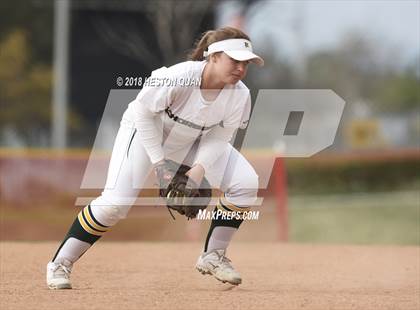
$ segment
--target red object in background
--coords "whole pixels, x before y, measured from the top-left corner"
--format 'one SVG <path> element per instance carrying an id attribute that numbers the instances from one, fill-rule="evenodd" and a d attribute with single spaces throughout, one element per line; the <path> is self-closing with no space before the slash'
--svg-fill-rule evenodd
<path id="1" fill-rule="evenodd" d="M 273 171 L 274 183 L 274 193 L 276 200 L 277 207 L 278 229 L 278 240 L 284 242 L 288 241 L 288 219 L 287 196 L 287 177 L 285 165 L 285 162 L 283 158 L 276 158 Z"/>

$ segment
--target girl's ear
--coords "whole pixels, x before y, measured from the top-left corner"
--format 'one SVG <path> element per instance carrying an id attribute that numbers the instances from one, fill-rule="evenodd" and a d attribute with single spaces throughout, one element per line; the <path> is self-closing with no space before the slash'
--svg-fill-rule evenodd
<path id="1" fill-rule="evenodd" d="M 212 54 L 211 53 L 210 58 L 213 63 L 217 63 L 218 59 L 219 60 L 221 53 L 217 52 L 217 53 Z"/>
<path id="2" fill-rule="evenodd" d="M 210 62 L 215 63 L 217 62 L 217 58 L 215 54 L 211 54 L 210 57 Z"/>

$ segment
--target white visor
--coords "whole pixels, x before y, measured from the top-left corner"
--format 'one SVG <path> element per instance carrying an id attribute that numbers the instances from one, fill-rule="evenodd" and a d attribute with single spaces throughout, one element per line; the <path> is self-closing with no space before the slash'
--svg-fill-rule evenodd
<path id="1" fill-rule="evenodd" d="M 264 65 L 264 60 L 259 56 L 253 53 L 252 48 L 251 41 L 244 39 L 228 39 L 209 44 L 208 51 L 204 51 L 203 56 L 206 57 L 214 53 L 219 52 L 225 52 L 229 56 L 234 59 L 240 61 L 246 61 L 248 60 L 262 66 Z"/>

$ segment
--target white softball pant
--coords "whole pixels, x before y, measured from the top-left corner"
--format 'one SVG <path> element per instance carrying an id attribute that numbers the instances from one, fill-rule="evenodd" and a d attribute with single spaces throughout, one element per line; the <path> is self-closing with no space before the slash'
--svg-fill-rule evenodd
<path id="1" fill-rule="evenodd" d="M 147 184 L 147 180 L 152 168 L 150 160 L 138 136 L 136 129 L 129 125 L 122 123 L 118 132 L 114 145 L 109 166 L 106 184 L 101 196 L 92 201 L 90 205 L 94 216 L 100 223 L 106 226 L 111 226 L 127 216 L 128 211 L 135 202 L 141 188 L 153 188 L 152 184 Z M 228 143 L 225 151 L 205 173 L 206 178 L 212 187 L 220 190 L 225 193 L 225 200 L 229 203 L 239 207 L 248 207 L 256 202 L 258 187 L 258 177 L 254 169 L 244 157 Z M 164 146 L 165 158 L 189 165 L 193 160 L 197 145 L 193 144 L 176 151 Z M 185 159 L 186 150 L 192 148 Z"/>

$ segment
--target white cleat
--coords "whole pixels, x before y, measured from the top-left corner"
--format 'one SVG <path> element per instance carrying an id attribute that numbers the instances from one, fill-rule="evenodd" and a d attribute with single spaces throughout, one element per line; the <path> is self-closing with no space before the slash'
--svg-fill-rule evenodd
<path id="1" fill-rule="evenodd" d="M 226 250 L 218 249 L 203 253 L 198 259 L 196 266 L 196 269 L 203 274 L 210 274 L 214 276 L 218 280 L 224 283 L 228 282 L 229 283 L 235 285 L 239 285 L 242 281 L 241 275 L 232 267 L 231 262 L 227 257 L 225 257 Z"/>
<path id="2" fill-rule="evenodd" d="M 51 289 L 71 289 L 72 287 L 70 280 L 70 276 L 72 268 L 72 263 L 64 258 L 61 262 L 49 262 L 47 266 L 47 274 L 46 278 L 48 287 Z"/>

